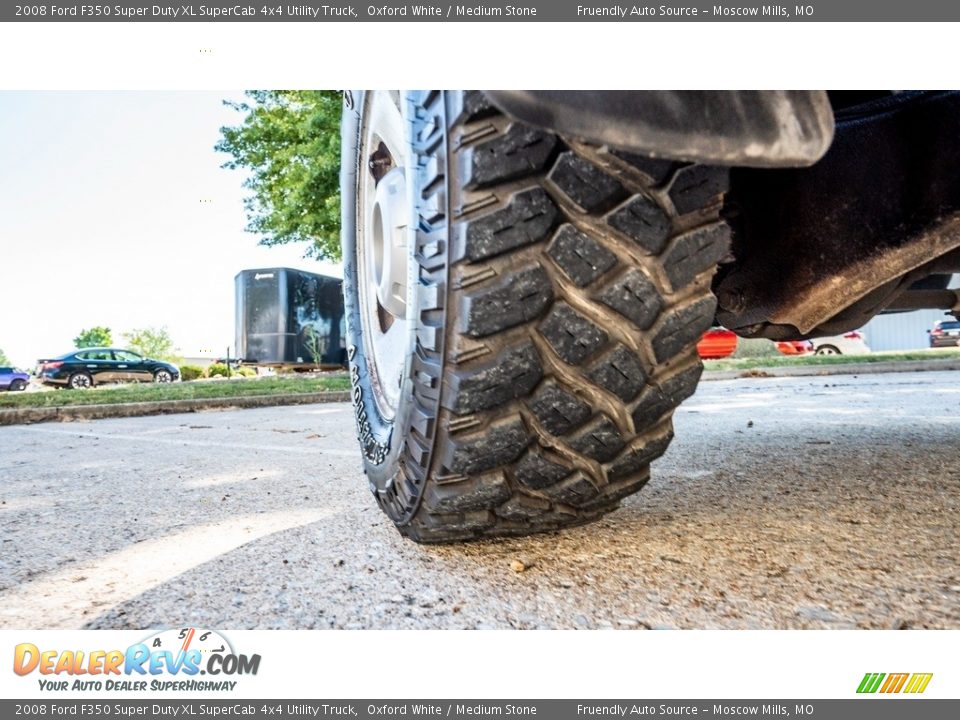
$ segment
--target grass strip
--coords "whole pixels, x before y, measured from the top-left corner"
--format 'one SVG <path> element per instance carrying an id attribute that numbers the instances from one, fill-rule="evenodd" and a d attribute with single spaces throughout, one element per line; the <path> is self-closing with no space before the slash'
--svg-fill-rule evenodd
<path id="1" fill-rule="evenodd" d="M 801 366 L 817 366 L 840 365 L 856 363 L 863 364 L 884 363 L 906 361 L 929 361 L 933 367 L 939 361 L 960 359 L 960 350 L 948 349 L 922 350 L 898 352 L 880 352 L 857 355 L 820 355 L 751 357 L 704 361 L 705 371 L 748 370 L 758 368 L 771 368 Z"/>
<path id="2" fill-rule="evenodd" d="M 86 390 L 56 390 L 40 392 L 12 392 L 0 393 L 0 408 L 55 407 L 78 405 L 112 404 L 194 399 L 229 398 L 281 394 L 296 394 L 348 390 L 350 386 L 349 377 L 342 375 L 268 377 L 243 379 L 182 382 L 167 384 L 140 384 L 104 386 Z"/>

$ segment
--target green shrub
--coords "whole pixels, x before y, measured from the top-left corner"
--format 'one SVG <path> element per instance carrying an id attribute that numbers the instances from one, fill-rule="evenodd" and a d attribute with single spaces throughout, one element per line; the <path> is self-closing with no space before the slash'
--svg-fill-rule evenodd
<path id="1" fill-rule="evenodd" d="M 223 363 L 214 363 L 207 368 L 207 376 L 212 378 L 218 376 L 227 377 L 229 371 L 227 365 Z"/>
<path id="2" fill-rule="evenodd" d="M 739 338 L 737 348 L 732 358 L 755 358 L 780 357 L 781 355 L 776 348 L 775 343 L 768 339 L 758 338 Z"/>
<path id="3" fill-rule="evenodd" d="M 255 369 L 248 367 L 240 367 L 233 372 L 244 377 L 256 377 L 257 373 Z"/>
<path id="4" fill-rule="evenodd" d="M 181 379 L 184 381 L 190 381 L 195 380 L 204 376 L 204 369 L 195 365 L 184 365 L 180 367 Z"/>

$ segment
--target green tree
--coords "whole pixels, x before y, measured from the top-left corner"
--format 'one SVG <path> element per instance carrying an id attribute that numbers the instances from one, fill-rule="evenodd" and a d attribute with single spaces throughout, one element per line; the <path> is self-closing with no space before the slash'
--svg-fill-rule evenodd
<path id="1" fill-rule="evenodd" d="M 11 364 L 9 360 L 2 349 L 0 349 L 0 365 L 8 366 Z"/>
<path id="2" fill-rule="evenodd" d="M 341 92 L 335 91 L 301 90 L 297 91 L 257 90 L 246 92 L 247 102 L 224 102 L 244 116 L 240 125 L 221 128 L 221 138 L 215 149 L 232 157 L 222 167 L 249 171 L 243 186 L 252 192 L 244 201 L 248 220 L 247 231 L 261 235 L 260 243 L 268 246 L 297 242 L 309 243 L 307 254 L 320 259 L 340 259 L 340 202 L 339 193 Z"/>
<path id="3" fill-rule="evenodd" d="M 123 335 L 128 348 L 147 357 L 156 359 L 167 360 L 175 358 L 173 341 L 165 327 L 159 328 L 149 327 L 130 331 Z"/>
<path id="4" fill-rule="evenodd" d="M 110 328 L 102 326 L 96 326 L 88 329 L 81 330 L 79 334 L 73 341 L 76 348 L 97 347 L 106 347 L 111 346 L 113 342 Z"/>

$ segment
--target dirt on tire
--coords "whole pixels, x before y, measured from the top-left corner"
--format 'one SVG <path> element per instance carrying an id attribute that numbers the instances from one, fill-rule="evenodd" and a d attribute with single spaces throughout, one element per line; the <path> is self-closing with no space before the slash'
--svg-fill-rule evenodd
<path id="1" fill-rule="evenodd" d="M 718 262 L 729 250 L 729 229 L 719 216 L 728 170 L 648 158 L 567 140 L 503 116 L 480 92 L 429 94 L 427 101 L 444 105 L 447 176 L 424 180 L 424 203 L 432 207 L 429 193 L 439 193 L 447 207 L 446 281 L 435 283 L 435 303 L 446 315 L 424 316 L 420 335 L 429 335 L 441 358 L 438 411 L 420 407 L 413 423 L 400 434 L 425 472 L 419 480 L 403 483 L 404 493 L 418 496 L 401 514 L 385 493 L 376 494 L 403 534 L 423 543 L 548 531 L 588 522 L 613 509 L 648 481 L 651 462 L 665 451 L 672 437 L 672 410 L 695 391 L 702 368 L 694 346 L 713 321 L 716 303 L 709 287 Z"/>

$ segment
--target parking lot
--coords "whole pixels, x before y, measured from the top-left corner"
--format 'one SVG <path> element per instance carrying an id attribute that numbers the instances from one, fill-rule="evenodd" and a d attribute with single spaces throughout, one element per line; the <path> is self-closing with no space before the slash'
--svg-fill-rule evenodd
<path id="1" fill-rule="evenodd" d="M 931 372 L 880 375 L 745 379 L 705 382 L 676 415 L 676 439 L 645 490 L 598 523 L 566 532 L 521 539 L 445 546 L 418 546 L 402 539 L 372 501 L 360 468 L 349 404 L 271 408 L 0 428 L 0 626 L 7 628 L 140 628 L 191 624 L 218 628 L 960 628 L 960 411 L 960 373 Z"/>

